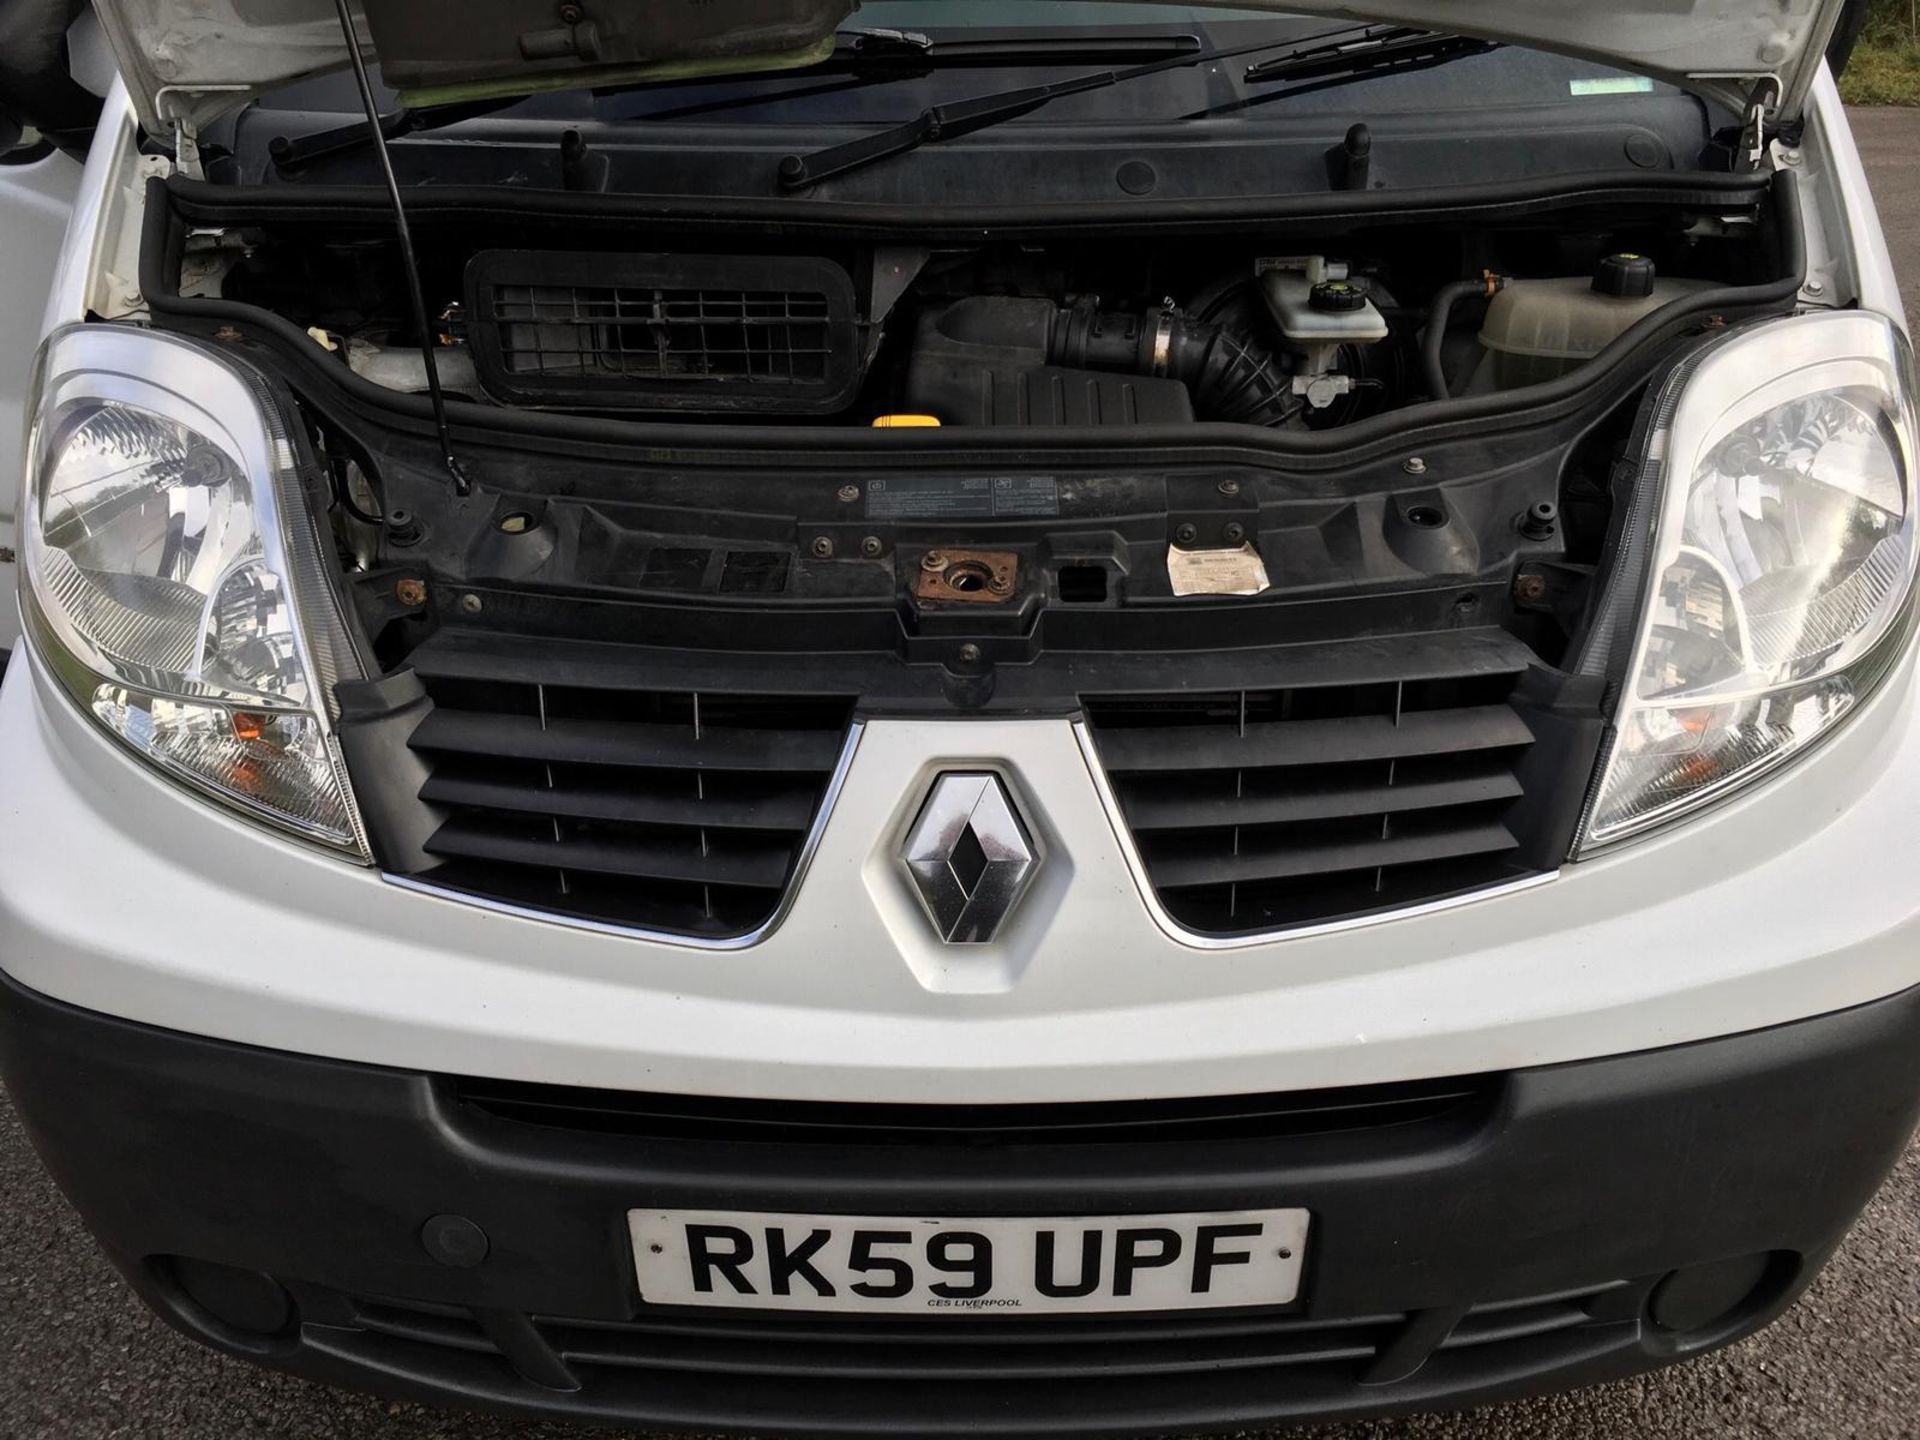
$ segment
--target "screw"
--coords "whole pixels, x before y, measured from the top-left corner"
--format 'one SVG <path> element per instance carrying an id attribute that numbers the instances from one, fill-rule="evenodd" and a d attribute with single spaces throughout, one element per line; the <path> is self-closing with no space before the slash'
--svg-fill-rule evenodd
<path id="1" fill-rule="evenodd" d="M 924 571 L 931 573 L 938 573 L 944 571 L 949 563 L 946 556 L 939 552 L 928 552 L 922 557 L 921 566 Z"/>
<path id="2" fill-rule="evenodd" d="M 962 663 L 970 665 L 978 663 L 981 658 L 981 651 L 979 645 L 972 643 L 966 643 L 959 648 L 958 656 Z"/>
<path id="3" fill-rule="evenodd" d="M 1802 157 L 1800 150 L 1791 148 L 1782 150 L 1782 158 L 1787 165 L 1796 166 L 1801 163 Z"/>
<path id="4" fill-rule="evenodd" d="M 1523 603 L 1537 602 L 1544 597 L 1546 589 L 1544 577 L 1536 573 L 1526 573 L 1516 578 L 1513 591 L 1515 599 Z"/>
<path id="5" fill-rule="evenodd" d="M 462 595 L 459 602 L 462 610 L 468 614 L 479 614 L 484 606 L 481 597 L 473 593 L 467 593 Z"/>
<path id="6" fill-rule="evenodd" d="M 415 607 L 425 603 L 427 596 L 427 587 L 423 580 L 415 578 L 403 578 L 395 584 L 395 598 L 404 606 Z"/>
<path id="7" fill-rule="evenodd" d="M 1184 545 L 1190 544 L 1197 536 L 1196 527 L 1189 522 L 1178 525 L 1175 531 L 1175 542 Z"/>
<path id="8" fill-rule="evenodd" d="M 503 517 L 498 528 L 504 534 L 520 534 L 528 530 L 532 523 L 532 518 L 527 512 L 514 512 Z"/>
<path id="9" fill-rule="evenodd" d="M 813 556 L 819 559 L 830 559 L 834 553 L 834 543 L 829 536 L 822 535 L 817 537 L 812 541 L 810 549 Z"/>
<path id="10" fill-rule="evenodd" d="M 1825 287 L 1822 281 L 1816 278 L 1810 278 L 1805 281 L 1803 288 L 1806 294 L 1817 297 L 1824 293 Z"/>
<path id="11" fill-rule="evenodd" d="M 1240 484 L 1236 481 L 1231 479 L 1221 480 L 1217 487 L 1218 493 L 1224 496 L 1236 496 L 1240 490 Z"/>
<path id="12" fill-rule="evenodd" d="M 1238 521 L 1227 523 L 1223 530 L 1223 535 L 1228 544 L 1236 544 L 1242 542 L 1245 537 L 1245 527 Z"/>
<path id="13" fill-rule="evenodd" d="M 558 6 L 558 15 L 563 23 L 570 26 L 579 24 L 584 17 L 584 12 L 579 4 L 565 3 Z"/>
<path id="14" fill-rule="evenodd" d="M 1012 579 L 1003 572 L 994 572 L 988 579 L 988 588 L 997 593 L 1006 593 L 1012 589 Z"/>
<path id="15" fill-rule="evenodd" d="M 1402 468 L 1405 473 L 1412 475 L 1422 475 L 1426 473 L 1427 465 L 1423 458 L 1419 456 L 1411 456 L 1403 461 Z"/>
<path id="16" fill-rule="evenodd" d="M 862 539 L 861 546 L 861 553 L 868 558 L 878 558 L 883 552 L 883 543 L 879 537 L 870 535 Z"/>
<path id="17" fill-rule="evenodd" d="M 859 498 L 860 491 L 857 485 L 848 484 L 840 487 L 837 492 L 837 498 L 842 502 L 852 502 Z"/>

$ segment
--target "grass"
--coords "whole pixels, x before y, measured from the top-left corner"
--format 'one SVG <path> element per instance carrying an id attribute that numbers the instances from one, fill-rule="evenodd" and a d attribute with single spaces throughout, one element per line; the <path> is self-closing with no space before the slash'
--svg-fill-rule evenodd
<path id="1" fill-rule="evenodd" d="M 1873 0 L 1870 14 L 1839 85 L 1843 99 L 1849 104 L 1884 105 L 1920 105 L 1920 13 L 1915 0 Z"/>

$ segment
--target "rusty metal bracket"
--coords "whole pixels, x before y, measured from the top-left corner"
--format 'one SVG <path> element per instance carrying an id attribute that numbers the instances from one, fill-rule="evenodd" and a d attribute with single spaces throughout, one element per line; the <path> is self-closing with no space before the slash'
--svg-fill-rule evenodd
<path id="1" fill-rule="evenodd" d="M 914 587 L 915 598 L 922 601 L 964 603 L 1003 603 L 1013 598 L 1018 590 L 1019 560 L 1014 552 L 945 549 L 927 552 L 922 558 Z"/>

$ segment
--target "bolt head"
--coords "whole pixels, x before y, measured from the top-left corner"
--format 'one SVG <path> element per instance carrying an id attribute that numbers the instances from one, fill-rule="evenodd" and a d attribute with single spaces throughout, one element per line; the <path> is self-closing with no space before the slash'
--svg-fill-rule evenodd
<path id="1" fill-rule="evenodd" d="M 1196 527 L 1189 523 L 1178 525 L 1175 531 L 1175 538 L 1176 542 L 1183 545 L 1190 544 L 1197 536 Z"/>
<path id="2" fill-rule="evenodd" d="M 832 557 L 834 553 L 834 544 L 830 536 L 818 536 L 811 542 L 810 551 L 815 558 L 822 559 L 827 559 Z"/>
<path id="3" fill-rule="evenodd" d="M 1224 537 L 1229 543 L 1236 544 L 1244 540 L 1246 532 L 1244 526 L 1238 522 L 1229 522 L 1224 528 L 1223 533 Z"/>
<path id="4" fill-rule="evenodd" d="M 863 538 L 861 545 L 862 554 L 869 558 L 878 558 L 883 552 L 884 547 L 880 538 L 876 536 L 868 536 Z"/>
<path id="5" fill-rule="evenodd" d="M 1237 481 L 1231 479 L 1221 480 L 1217 488 L 1219 493 L 1224 496 L 1233 496 L 1239 494 L 1240 486 Z"/>
<path id="6" fill-rule="evenodd" d="M 848 484 L 840 487 L 837 492 L 837 499 L 842 502 L 851 502 L 858 499 L 860 492 L 857 485 Z"/>
<path id="7" fill-rule="evenodd" d="M 1514 589 L 1516 599 L 1526 602 L 1537 601 L 1544 596 L 1546 588 L 1544 578 L 1537 574 L 1524 574 L 1517 578 Z"/>
<path id="8" fill-rule="evenodd" d="M 1803 288 L 1806 294 L 1813 296 L 1818 296 L 1824 293 L 1825 287 L 1823 282 L 1816 278 L 1810 278 L 1805 281 Z"/>
<path id="9" fill-rule="evenodd" d="M 979 646 L 973 643 L 966 643 L 961 646 L 958 653 L 960 659 L 963 663 L 971 665 L 979 662 L 982 653 Z"/>
<path id="10" fill-rule="evenodd" d="M 424 582 L 416 578 L 403 578 L 395 584 L 395 597 L 403 606 L 415 607 L 424 604 L 427 598 L 427 588 Z"/>
<path id="11" fill-rule="evenodd" d="M 1410 456 L 1403 461 L 1402 468 L 1405 473 L 1412 475 L 1422 475 L 1426 473 L 1427 467 L 1423 457 L 1417 456 Z"/>
<path id="12" fill-rule="evenodd" d="M 459 604 L 462 611 L 468 614 L 479 614 L 484 606 L 481 597 L 473 593 L 466 593 L 461 596 Z"/>
<path id="13" fill-rule="evenodd" d="M 947 557 L 939 552 L 929 552 L 923 556 L 921 563 L 922 569 L 929 573 L 939 573 L 945 570 L 949 563 Z"/>

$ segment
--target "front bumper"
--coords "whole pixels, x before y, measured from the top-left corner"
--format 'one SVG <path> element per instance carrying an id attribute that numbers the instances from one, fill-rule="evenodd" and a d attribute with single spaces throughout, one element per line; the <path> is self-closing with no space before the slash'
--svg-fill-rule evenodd
<path id="1" fill-rule="evenodd" d="M 780 1433 L 1116 1435 L 1467 1404 L 1627 1374 L 1736 1339 L 1778 1314 L 1808 1282 L 1896 1158 L 1920 1110 L 1920 991 L 1785 1027 L 1656 1051 L 1465 1080 L 1346 1091 L 1338 1124 L 1284 1096 L 1171 1108 L 1141 1101 L 1102 1139 L 1073 1131 L 1086 1107 L 1031 1107 L 1013 1133 L 986 1134 L 987 1110 L 711 1102 L 690 1121 L 682 1103 L 549 1086 L 516 1087 L 291 1055 L 140 1026 L 63 1005 L 0 977 L 0 1072 L 51 1172 L 142 1296 L 180 1328 L 222 1349 L 313 1378 L 410 1398 L 666 1428 Z M 648 1308 L 637 1291 L 623 1214 L 638 1205 L 920 1216 L 1143 1213 L 1303 1205 L 1314 1215 L 1302 1301 L 1287 1310 L 1053 1320 L 826 1317 Z M 428 1251 L 454 1215 L 484 1233 L 484 1258 L 445 1264 Z"/>

